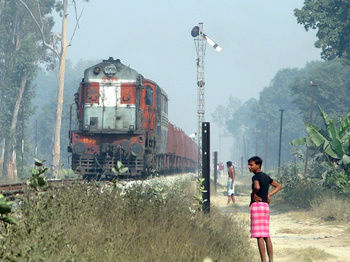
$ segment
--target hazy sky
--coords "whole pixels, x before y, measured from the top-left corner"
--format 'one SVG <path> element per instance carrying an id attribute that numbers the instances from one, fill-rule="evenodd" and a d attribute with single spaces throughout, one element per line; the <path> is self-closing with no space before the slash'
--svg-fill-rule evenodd
<path id="1" fill-rule="evenodd" d="M 207 44 L 205 58 L 205 121 L 211 122 L 211 151 L 218 150 L 218 130 L 216 124 L 212 122 L 211 115 L 219 104 L 226 104 L 230 95 L 245 101 L 253 97 L 258 98 L 260 93 L 270 82 L 278 70 L 285 68 L 304 67 L 307 62 L 320 59 L 320 50 L 314 47 L 315 31 L 305 32 L 303 26 L 297 23 L 293 10 L 302 7 L 304 0 L 223 0 L 219 1 L 199 0 L 179 0 L 175 1 L 157 0 L 146 1 L 142 0 L 90 0 L 90 4 L 77 1 L 79 11 L 84 10 L 79 23 L 80 28 L 76 32 L 71 46 L 68 50 L 67 57 L 74 62 L 83 59 L 107 59 L 111 56 L 136 70 L 146 78 L 153 80 L 166 91 L 170 99 L 169 106 L 169 120 L 189 134 L 196 132 L 198 128 L 197 101 L 197 70 L 196 63 L 197 55 L 193 38 L 190 33 L 193 27 L 203 22 L 205 33 L 222 47 L 220 54 Z M 74 25 L 74 14 L 72 9 L 69 16 L 70 36 Z M 229 146 L 225 143 L 221 146 L 227 150 Z"/>

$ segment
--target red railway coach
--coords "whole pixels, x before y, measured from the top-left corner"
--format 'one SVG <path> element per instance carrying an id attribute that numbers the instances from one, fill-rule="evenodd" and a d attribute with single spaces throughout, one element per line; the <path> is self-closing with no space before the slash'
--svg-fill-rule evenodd
<path id="1" fill-rule="evenodd" d="M 76 114 L 70 116 L 71 127 L 69 134 L 70 143 L 67 150 L 72 153 L 71 165 L 74 171 L 81 174 L 85 178 L 95 178 L 102 175 L 113 176 L 112 168 L 120 161 L 129 168 L 128 176 L 143 176 L 151 173 L 195 171 L 197 167 L 198 148 L 195 142 L 180 129 L 171 124 L 168 120 L 168 96 L 156 83 L 145 78 L 134 70 L 121 63 L 119 59 L 110 58 L 85 70 L 83 79 L 75 96 Z M 71 129 L 74 121 L 75 128 Z"/>

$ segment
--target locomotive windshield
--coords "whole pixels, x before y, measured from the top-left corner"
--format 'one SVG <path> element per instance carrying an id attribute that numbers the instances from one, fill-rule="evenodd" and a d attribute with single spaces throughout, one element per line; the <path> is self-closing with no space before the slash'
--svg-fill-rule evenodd
<path id="1" fill-rule="evenodd" d="M 145 102 L 146 106 L 152 106 L 153 104 L 153 89 L 148 85 L 147 84 L 146 89 Z"/>

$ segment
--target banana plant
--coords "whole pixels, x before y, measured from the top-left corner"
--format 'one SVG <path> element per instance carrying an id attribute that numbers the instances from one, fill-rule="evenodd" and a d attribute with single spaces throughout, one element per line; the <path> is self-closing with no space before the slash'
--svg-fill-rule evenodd
<path id="1" fill-rule="evenodd" d="M 309 146 L 314 146 L 319 149 L 320 153 L 316 156 L 324 155 L 330 163 L 336 163 L 344 168 L 347 173 L 350 172 L 350 114 L 348 114 L 346 118 L 341 121 L 339 129 L 338 129 L 331 118 L 326 114 L 326 112 L 319 107 L 321 114 L 323 120 L 326 127 L 326 130 L 307 122 L 305 123 L 307 131 L 309 136 L 293 140 L 289 143 L 294 146 L 305 145 Z"/>

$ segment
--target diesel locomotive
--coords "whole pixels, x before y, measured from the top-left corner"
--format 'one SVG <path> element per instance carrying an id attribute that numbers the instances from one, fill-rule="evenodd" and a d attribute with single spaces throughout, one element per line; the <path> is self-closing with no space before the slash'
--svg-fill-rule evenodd
<path id="1" fill-rule="evenodd" d="M 168 121 L 168 97 L 165 91 L 153 81 L 145 78 L 135 70 L 110 57 L 110 58 L 85 70 L 83 79 L 74 98 L 75 103 L 71 106 L 69 138 L 70 143 L 67 150 L 71 153 L 71 166 L 74 171 L 81 174 L 85 178 L 94 178 L 101 175 L 113 176 L 112 168 L 116 166 L 118 161 L 122 162 L 128 169 L 127 176 L 140 177 L 154 173 L 173 172 L 195 172 L 198 164 L 198 147 L 194 140 L 185 134 L 185 132 Z M 77 108 L 73 114 L 73 105 Z"/>

